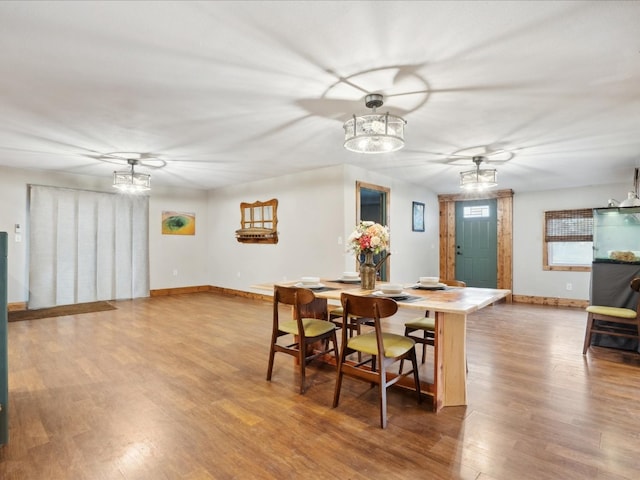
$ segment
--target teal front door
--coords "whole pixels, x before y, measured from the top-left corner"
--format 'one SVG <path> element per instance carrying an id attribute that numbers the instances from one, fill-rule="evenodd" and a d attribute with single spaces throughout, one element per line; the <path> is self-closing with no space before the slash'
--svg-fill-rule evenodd
<path id="1" fill-rule="evenodd" d="M 456 202 L 456 248 L 455 267 L 456 279 L 464 281 L 469 287 L 497 288 L 497 199 L 485 199 Z"/>

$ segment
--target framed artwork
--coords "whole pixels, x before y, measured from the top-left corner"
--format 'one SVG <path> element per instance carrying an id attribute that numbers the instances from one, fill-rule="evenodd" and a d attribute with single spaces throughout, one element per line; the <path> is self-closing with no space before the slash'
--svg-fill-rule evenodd
<path id="1" fill-rule="evenodd" d="M 424 212 L 425 204 L 423 203 L 413 201 L 412 204 L 412 231 L 425 232 L 424 217 Z"/>
<path id="2" fill-rule="evenodd" d="M 190 213 L 170 211 L 162 211 L 162 235 L 195 235 L 195 213 Z"/>

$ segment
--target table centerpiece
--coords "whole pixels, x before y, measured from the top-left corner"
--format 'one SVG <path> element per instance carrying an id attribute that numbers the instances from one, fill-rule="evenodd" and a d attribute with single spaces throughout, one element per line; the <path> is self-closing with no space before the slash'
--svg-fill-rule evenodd
<path id="1" fill-rule="evenodd" d="M 348 239 L 348 250 L 356 255 L 356 259 L 360 262 L 360 269 L 361 285 L 363 289 L 369 290 L 373 290 L 375 286 L 377 267 L 374 263 L 374 256 L 387 251 L 389 247 L 389 241 L 390 237 L 388 228 L 372 221 L 360 221 Z M 364 255 L 364 259 L 359 258 Z"/>

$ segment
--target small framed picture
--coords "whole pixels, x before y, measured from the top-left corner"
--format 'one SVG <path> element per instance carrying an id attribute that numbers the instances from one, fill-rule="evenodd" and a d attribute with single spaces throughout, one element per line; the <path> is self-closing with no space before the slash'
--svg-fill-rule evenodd
<path id="1" fill-rule="evenodd" d="M 163 235 L 195 235 L 195 221 L 196 223 L 195 213 L 189 212 L 163 211 L 162 214 L 162 221 L 161 223 Z"/>
<path id="2" fill-rule="evenodd" d="M 413 201 L 412 204 L 412 231 L 425 232 L 424 215 L 425 204 L 423 203 Z"/>

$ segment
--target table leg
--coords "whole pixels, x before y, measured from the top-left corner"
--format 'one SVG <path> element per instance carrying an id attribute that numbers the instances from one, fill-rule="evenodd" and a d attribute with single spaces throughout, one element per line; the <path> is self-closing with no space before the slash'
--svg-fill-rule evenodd
<path id="1" fill-rule="evenodd" d="M 434 377 L 436 395 L 436 410 L 448 406 L 459 406 L 467 404 L 466 391 L 466 315 L 440 312 L 436 312 L 436 357 Z"/>

